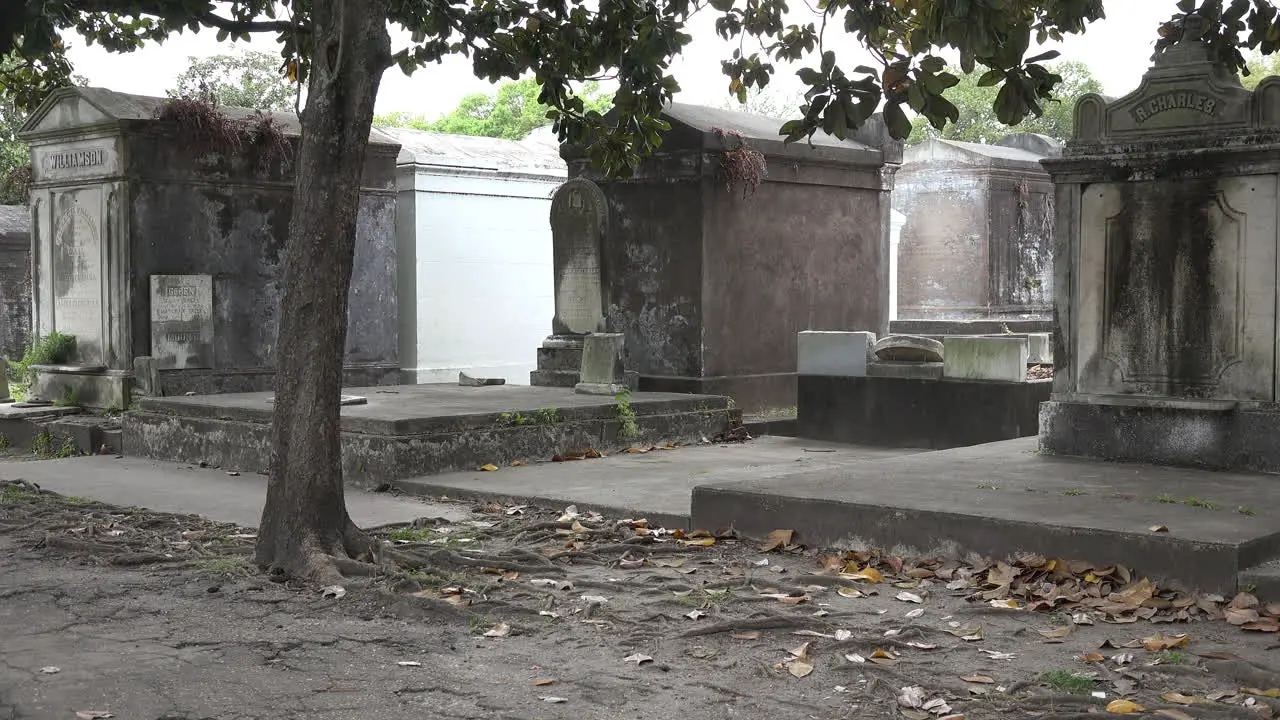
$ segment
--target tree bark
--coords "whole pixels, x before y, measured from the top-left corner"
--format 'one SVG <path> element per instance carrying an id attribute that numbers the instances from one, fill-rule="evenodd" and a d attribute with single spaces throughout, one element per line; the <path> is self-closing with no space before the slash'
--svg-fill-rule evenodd
<path id="1" fill-rule="evenodd" d="M 261 568 L 303 580 L 333 582 L 339 575 L 339 567 L 368 548 L 367 537 L 354 526 L 346 511 L 343 488 L 339 419 L 350 278 L 352 273 L 359 192 L 377 92 L 383 72 L 390 64 L 390 39 L 386 28 L 387 0 L 313 0 L 312 65 L 306 105 L 301 115 L 301 134 L 289 236 L 285 245 L 284 288 L 275 354 L 277 365 L 272 431 L 272 455 L 267 496 L 257 539 L 256 560 Z"/>

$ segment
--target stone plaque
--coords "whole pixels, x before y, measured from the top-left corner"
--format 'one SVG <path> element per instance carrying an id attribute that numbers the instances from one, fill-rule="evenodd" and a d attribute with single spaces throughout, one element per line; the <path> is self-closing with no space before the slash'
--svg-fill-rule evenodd
<path id="1" fill-rule="evenodd" d="M 162 368 L 212 368 L 213 341 L 212 280 L 210 275 L 150 275 L 152 354 Z"/>
<path id="2" fill-rule="evenodd" d="M 38 182 L 76 180 L 119 174 L 118 155 L 113 142 L 108 140 L 76 142 L 33 147 L 33 179 Z"/>
<path id="3" fill-rule="evenodd" d="M 1272 397 L 1275 359 L 1276 215 L 1277 177 L 1271 175 L 1210 179 L 1186 179 L 1091 185 L 1081 198 L 1080 274 L 1085 283 L 1080 300 L 1077 369 L 1081 391 L 1089 393 L 1223 400 L 1267 400 Z"/>
<path id="4" fill-rule="evenodd" d="M 105 362 L 103 335 L 102 246 L 100 228 L 101 190 L 86 189 L 67 193 L 59 197 L 53 230 L 50 275 L 52 281 L 53 315 L 52 330 L 76 337 L 77 361 L 84 364 L 101 364 Z"/>
<path id="5" fill-rule="evenodd" d="M 585 334 L 604 330 L 604 311 L 601 266 L 602 245 L 607 226 L 607 201 L 600 188 L 589 180 L 574 178 L 561 185 L 553 196 L 551 212 L 556 311 L 552 330 L 556 334 Z"/>

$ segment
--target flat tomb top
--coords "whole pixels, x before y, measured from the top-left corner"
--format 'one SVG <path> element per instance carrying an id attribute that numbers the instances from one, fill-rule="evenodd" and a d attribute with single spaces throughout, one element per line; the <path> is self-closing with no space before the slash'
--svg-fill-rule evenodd
<path id="1" fill-rule="evenodd" d="M 577 394 L 570 388 L 505 385 L 470 387 L 449 383 L 343 388 L 342 395 L 368 398 L 366 404 L 341 406 L 343 431 L 379 434 L 418 434 L 432 432 L 457 432 L 472 427 L 492 426 L 503 413 L 519 414 L 530 419 L 536 411 L 554 408 L 563 420 L 587 419 L 616 416 L 614 397 Z M 266 423 L 270 421 L 273 407 L 271 392 L 256 392 L 148 398 L 139 402 L 140 411 L 188 417 L 214 418 Z M 632 395 L 630 403 L 637 415 L 686 412 L 698 409 L 724 409 L 728 400 L 722 396 L 641 392 Z"/>
<path id="2" fill-rule="evenodd" d="M 885 513 L 904 512 L 951 517 L 953 522 L 1034 526 L 1049 525 L 1123 537 L 1143 536 L 1187 543 L 1280 549 L 1280 513 L 1274 502 L 1280 481 L 1276 476 L 1108 462 L 1039 455 L 1036 437 L 1032 437 L 829 468 L 820 471 L 701 485 L 716 494 L 754 496 L 762 505 L 777 509 L 791 501 L 832 507 L 882 508 Z M 1198 504 L 1200 500 L 1214 505 L 1212 509 Z M 1152 532 L 1162 525 L 1168 532 Z"/>

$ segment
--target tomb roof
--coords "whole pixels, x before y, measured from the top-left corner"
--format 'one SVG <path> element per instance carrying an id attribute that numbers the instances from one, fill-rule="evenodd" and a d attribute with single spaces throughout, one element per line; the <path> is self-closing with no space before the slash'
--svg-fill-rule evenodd
<path id="1" fill-rule="evenodd" d="M 1004 164 L 1013 163 L 1034 165 L 1038 167 L 1040 160 L 1050 155 L 1032 152 L 1022 147 L 1011 146 L 1012 141 L 1008 137 L 1000 142 L 1010 142 L 1010 145 L 987 144 L 938 138 L 931 138 L 923 142 L 907 148 L 904 154 L 904 163 L 939 161 L 949 161 L 967 164 Z"/>
<path id="2" fill-rule="evenodd" d="M 778 129 L 788 120 L 743 111 L 724 109 L 714 107 L 680 103 L 671 103 L 663 113 L 667 118 L 704 133 L 713 132 L 717 129 L 724 131 L 735 131 L 747 139 L 783 141 Z M 852 139 L 842 140 L 819 130 L 811 139 L 813 145 L 828 147 L 840 147 L 869 150 L 877 148 Z M 796 145 L 806 145 L 807 141 L 801 139 Z"/>
<path id="3" fill-rule="evenodd" d="M 416 164 L 429 166 L 463 168 L 550 175 L 562 177 L 566 174 L 566 166 L 553 139 L 549 143 L 541 136 L 536 134 L 519 141 L 498 138 L 458 135 L 403 128 L 381 128 L 382 132 L 401 144 L 401 149 L 397 161 L 398 165 Z"/>
<path id="4" fill-rule="evenodd" d="M 21 136 L 36 136 L 49 132 L 59 132 L 125 121 L 153 121 L 157 111 L 169 98 L 130 94 L 99 87 L 69 87 L 53 91 L 31 115 L 20 131 Z M 286 135 L 296 136 L 300 134 L 300 123 L 295 113 L 263 111 L 277 122 Z M 252 117 L 258 110 L 231 106 L 218 106 L 223 113 L 234 120 Z M 396 141 L 375 127 L 370 134 L 370 144 L 393 145 Z"/>

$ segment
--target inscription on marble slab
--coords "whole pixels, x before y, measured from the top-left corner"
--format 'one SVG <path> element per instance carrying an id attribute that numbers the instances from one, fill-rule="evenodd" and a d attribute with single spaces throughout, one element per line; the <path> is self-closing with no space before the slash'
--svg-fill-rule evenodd
<path id="1" fill-rule="evenodd" d="M 553 197 L 551 212 L 556 312 L 552 331 L 557 334 L 582 334 L 600 331 L 604 328 L 601 264 L 602 244 L 607 227 L 607 202 L 600 188 L 589 180 L 574 178 L 560 186 Z"/>
<path id="2" fill-rule="evenodd" d="M 94 177 L 117 174 L 119 170 L 118 155 L 113 143 L 106 140 L 35 146 L 33 168 L 35 181 L 56 181 Z"/>
<path id="3" fill-rule="evenodd" d="M 104 363 L 101 221 L 89 209 L 101 208 L 100 190 L 86 189 L 59 197 L 61 211 L 55 216 L 51 249 L 49 276 L 52 283 L 53 309 L 53 330 L 76 337 L 77 361 L 86 364 Z"/>
<path id="4" fill-rule="evenodd" d="M 151 297 L 151 341 L 152 353 L 161 368 L 212 368 L 213 340 L 212 280 L 210 275 L 151 275 L 150 279 Z"/>

